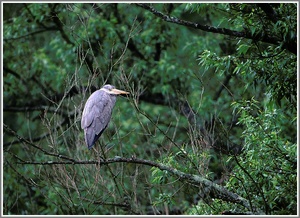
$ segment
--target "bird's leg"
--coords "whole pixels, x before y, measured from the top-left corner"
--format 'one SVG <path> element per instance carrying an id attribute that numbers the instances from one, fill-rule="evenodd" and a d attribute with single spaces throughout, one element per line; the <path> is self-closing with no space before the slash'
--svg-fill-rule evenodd
<path id="1" fill-rule="evenodd" d="M 100 162 L 106 161 L 104 160 L 106 159 L 104 155 L 102 155 L 102 153 L 103 151 L 101 146 L 100 145 L 101 151 L 100 153 L 94 146 L 93 148 L 96 153 L 97 160 L 99 157 Z"/>
<path id="2" fill-rule="evenodd" d="M 101 145 L 101 143 L 100 144 L 99 142 L 101 151 L 101 155 L 102 155 L 104 156 L 99 156 L 105 161 L 107 159 L 104 148 L 105 147 Z"/>

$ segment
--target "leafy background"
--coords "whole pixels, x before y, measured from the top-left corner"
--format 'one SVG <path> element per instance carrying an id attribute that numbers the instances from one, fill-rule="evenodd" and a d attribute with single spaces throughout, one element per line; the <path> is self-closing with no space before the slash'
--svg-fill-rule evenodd
<path id="1" fill-rule="evenodd" d="M 297 82 L 297 3 L 225 4 L 178 4 L 120 4 L 88 3 L 84 4 L 32 3 L 3 3 L 3 158 L 3 214 L 18 215 L 90 215 L 125 214 L 183 214 L 187 215 L 220 214 L 297 214 L 297 130 L 296 126 Z M 129 91 L 130 96 L 118 98 L 110 124 L 93 150 L 89 151 L 86 146 L 80 124 L 82 110 L 88 95 L 106 83 L 114 84 L 118 88 Z M 159 163 L 185 173 L 198 175 L 211 181 L 246 199 L 250 204 L 249 209 L 216 195 L 211 190 L 199 185 L 193 185 L 166 170 L 141 164 L 121 162 L 101 165 L 100 160 L 100 154 L 108 158 L 118 156 L 127 158 L 134 157 Z M 63 156 L 78 161 L 97 161 L 99 164 L 63 164 Z M 200 24 L 200 28 L 191 28 L 179 22 L 183 20 Z M 168 23 L 155 11 L 169 17 Z"/>

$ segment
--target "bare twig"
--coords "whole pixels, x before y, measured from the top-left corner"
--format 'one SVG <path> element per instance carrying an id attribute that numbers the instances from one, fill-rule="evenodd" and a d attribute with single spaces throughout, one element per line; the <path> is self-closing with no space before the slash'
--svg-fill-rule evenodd
<path id="1" fill-rule="evenodd" d="M 34 144 L 20 136 L 14 131 L 5 124 L 3 124 L 4 130 L 8 132 L 16 137 L 21 141 L 39 150 L 46 155 L 56 157 L 65 161 L 47 161 L 43 162 L 25 161 L 21 159 L 17 159 L 19 160 L 18 164 L 43 165 L 66 165 L 70 164 L 74 165 L 81 164 L 93 164 L 108 165 L 114 163 L 121 163 L 119 162 L 128 163 L 132 163 L 145 165 L 158 168 L 163 171 L 165 170 L 169 172 L 175 176 L 179 177 L 180 180 L 187 181 L 191 184 L 198 186 L 205 187 L 209 188 L 215 197 L 230 202 L 239 204 L 251 210 L 251 206 L 249 201 L 236 194 L 217 184 L 198 175 L 190 174 L 185 173 L 169 166 L 149 160 L 140 159 L 133 157 L 131 158 L 117 157 L 104 160 L 98 160 L 82 161 L 78 160 L 55 153 L 51 153 L 40 147 Z M 261 211 L 256 210 L 253 212 L 261 214 Z"/>
<path id="2" fill-rule="evenodd" d="M 44 111 L 56 113 L 57 112 L 57 108 L 56 110 L 55 108 L 43 105 L 37 106 L 27 106 L 23 107 L 15 106 L 5 106 L 7 105 L 3 106 L 3 111 L 10 112 L 21 112 L 38 111 Z"/>
<path id="3" fill-rule="evenodd" d="M 97 160 L 81 161 L 73 159 L 70 161 L 49 161 L 43 162 L 23 161 L 17 163 L 20 164 L 43 165 L 56 165 L 61 164 L 65 165 L 70 164 L 74 165 L 77 164 L 93 164 L 107 165 L 115 163 L 132 163 L 145 165 L 158 168 L 163 171 L 165 170 L 169 172 L 175 176 L 179 177 L 180 180 L 187 181 L 191 184 L 204 187 L 208 187 L 214 195 L 214 197 L 230 202 L 239 204 L 250 210 L 251 210 L 249 201 L 238 195 L 217 184 L 213 183 L 212 181 L 208 180 L 203 177 L 197 175 L 185 173 L 166 165 L 149 160 L 134 158 L 136 157 L 127 158 L 116 156 L 117 157 L 107 159 L 102 161 Z M 263 212 L 257 210 L 253 213 L 263 214 Z"/>
<path id="4" fill-rule="evenodd" d="M 38 146 L 24 138 L 20 136 L 14 131 L 7 126 L 7 125 L 3 123 L 4 130 L 9 133 L 13 135 L 19 139 L 17 140 L 21 140 L 20 141 L 25 143 L 26 144 L 30 145 L 30 146 L 35 148 L 39 150 L 45 154 L 45 155 L 52 156 L 66 160 L 73 162 L 77 161 L 76 160 L 72 158 L 62 155 L 49 152 L 42 148 Z"/>

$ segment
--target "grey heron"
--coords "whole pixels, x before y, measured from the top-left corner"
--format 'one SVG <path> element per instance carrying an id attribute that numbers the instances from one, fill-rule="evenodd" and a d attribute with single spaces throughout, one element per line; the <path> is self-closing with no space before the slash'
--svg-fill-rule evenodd
<path id="1" fill-rule="evenodd" d="M 107 84 L 100 89 L 92 93 L 86 102 L 83 112 L 81 122 L 81 128 L 84 129 L 85 141 L 89 149 L 91 149 L 95 143 L 99 138 L 108 125 L 111 118 L 111 115 L 116 102 L 117 95 L 124 94 L 129 94 L 129 92 L 123 91 L 115 88 L 114 86 Z"/>

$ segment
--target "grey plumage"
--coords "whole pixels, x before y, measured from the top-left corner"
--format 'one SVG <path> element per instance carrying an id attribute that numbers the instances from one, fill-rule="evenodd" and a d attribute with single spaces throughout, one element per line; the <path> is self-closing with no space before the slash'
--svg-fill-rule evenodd
<path id="1" fill-rule="evenodd" d="M 122 94 L 127 94 L 129 93 L 121 90 L 115 89 L 115 87 L 111 85 L 104 85 L 101 89 L 94 92 L 88 99 L 85 105 L 82 116 L 81 123 L 81 128 L 84 129 L 85 141 L 89 149 L 91 149 L 108 125 L 111 118 L 111 115 L 115 104 L 117 95 Z"/>

